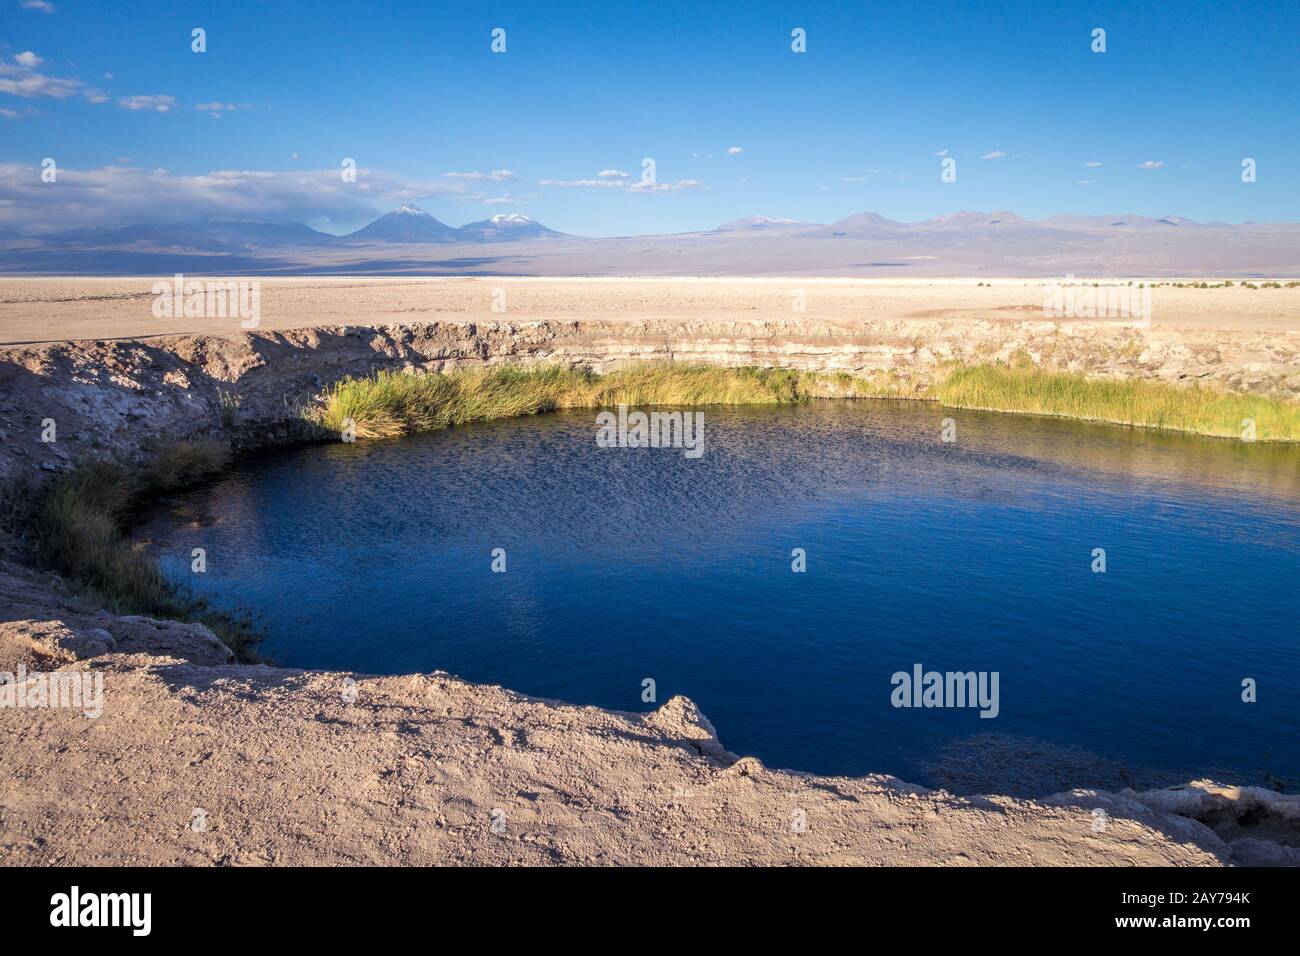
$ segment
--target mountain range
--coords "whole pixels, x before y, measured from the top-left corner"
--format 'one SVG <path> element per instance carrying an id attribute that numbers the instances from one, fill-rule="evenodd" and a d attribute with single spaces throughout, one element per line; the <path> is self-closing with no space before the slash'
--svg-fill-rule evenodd
<path id="1" fill-rule="evenodd" d="M 961 211 L 915 223 L 899 222 L 867 210 L 827 224 L 764 216 L 740 218 L 706 231 L 665 235 L 588 238 L 562 234 L 521 213 L 505 213 L 454 228 L 414 205 L 405 204 L 350 234 L 336 237 L 301 224 L 215 218 L 176 223 L 76 229 L 34 237 L 0 226 L 0 274 L 193 274 L 546 275 L 1130 275 L 1226 275 L 1288 277 L 1300 275 L 1300 224 L 1202 223 L 1174 215 L 1056 215 L 1033 221 L 1008 211 Z"/>
<path id="2" fill-rule="evenodd" d="M 457 228 L 447 225 L 417 206 L 404 204 L 362 228 L 340 237 L 297 223 L 276 223 L 253 220 L 209 218 L 170 224 L 141 224 L 112 228 L 81 228 L 29 238 L 50 247 L 92 247 L 111 248 L 142 247 L 209 252 L 241 252 L 288 247 L 328 246 L 341 243 L 444 243 L 501 241 L 562 235 L 521 214 L 502 214 Z M 17 231 L 0 227 L 0 242 L 20 241 L 25 238 Z"/>
<path id="3" fill-rule="evenodd" d="M 405 204 L 364 227 L 339 239 L 345 242 L 351 240 L 405 243 L 436 243 L 512 241 L 563 236 L 525 215 L 517 213 L 501 214 L 459 227 L 451 227 L 416 206 Z"/>

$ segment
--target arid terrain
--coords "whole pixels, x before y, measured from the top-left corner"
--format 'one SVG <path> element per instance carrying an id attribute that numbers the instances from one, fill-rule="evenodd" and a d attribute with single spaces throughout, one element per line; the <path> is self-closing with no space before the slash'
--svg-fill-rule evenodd
<path id="1" fill-rule="evenodd" d="M 932 791 L 885 776 L 831 778 L 773 769 L 725 749 L 726 734 L 681 697 L 648 714 L 618 713 L 539 700 L 437 674 L 380 677 L 240 665 L 205 627 L 112 614 L 31 568 L 22 541 L 6 539 L 0 578 L 0 671 L 86 671 L 103 676 L 103 714 L 91 720 L 71 708 L 0 709 L 0 864 L 729 863 L 1187 865 L 1297 863 L 1300 798 L 1204 783 L 1169 790 L 1065 793 L 1036 800 Z M 911 368 L 921 383 L 935 363 L 974 356 L 996 359 L 1024 349 L 1059 367 L 1163 379 L 1204 379 L 1235 390 L 1294 396 L 1299 388 L 1300 289 L 1156 289 L 1153 327 L 1043 318 L 1041 287 L 1032 281 L 692 280 L 265 280 L 259 328 L 241 332 L 235 320 L 153 318 L 149 280 L 10 280 L 0 286 L 0 460 L 6 481 L 34 496 L 50 478 L 96 457 L 137 463 L 161 442 L 217 435 L 239 448 L 293 440 L 291 417 L 329 382 L 377 368 L 436 370 L 502 361 L 559 360 L 599 367 L 648 358 L 865 372 Z M 59 421 L 59 443 L 40 443 L 37 425 L 44 416 Z M 491 309 L 497 288 L 506 289 L 506 313 Z M 807 312 L 790 306 L 802 288 Z"/>
<path id="2" fill-rule="evenodd" d="M 835 779 L 770 768 L 728 752 L 711 723 L 689 700 L 677 696 L 649 714 L 619 713 L 528 698 L 501 688 L 469 684 L 442 673 L 381 677 L 234 665 L 223 647 L 201 627 L 118 617 L 85 606 L 19 568 L 0 568 L 0 670 L 87 672 L 103 676 L 103 715 L 91 720 L 72 708 L 0 709 L 0 863 L 11 865 L 595 864 L 1150 865 L 1295 864 L 1300 852 L 1292 847 L 1300 820 L 1300 798 L 1203 783 L 1170 790 L 1112 793 L 1080 791 L 1033 800 L 936 792 L 886 776 Z"/>
<path id="3" fill-rule="evenodd" d="M 969 320 L 981 323 L 1017 323 L 1044 319 L 1044 279 L 835 279 L 792 276 L 783 278 L 262 278 L 259 329 L 270 331 L 332 325 L 378 326 L 416 322 L 693 320 L 708 321 L 816 319 L 848 328 L 867 322 L 911 323 L 932 320 Z M 172 282 L 172 278 L 0 278 L 0 343 L 10 344 L 92 339 L 133 338 L 186 333 L 228 334 L 240 331 L 239 320 L 195 317 L 156 318 L 152 311 L 154 282 Z M 1300 333 L 1300 288 L 1182 288 L 1165 283 L 1151 289 L 1152 327 L 1238 330 Z M 1163 283 L 1204 281 L 1203 279 L 1155 280 Z"/>

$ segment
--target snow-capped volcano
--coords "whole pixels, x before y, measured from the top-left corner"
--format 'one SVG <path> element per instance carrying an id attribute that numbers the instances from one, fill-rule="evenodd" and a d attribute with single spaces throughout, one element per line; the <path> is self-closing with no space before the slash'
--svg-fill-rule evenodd
<path id="1" fill-rule="evenodd" d="M 715 232 L 740 230 L 745 229 L 768 229 L 806 225 L 803 221 L 789 218 L 777 218 L 760 215 L 753 215 L 725 223 L 715 228 Z"/>
<path id="2" fill-rule="evenodd" d="M 554 237 L 563 235 L 540 224 L 530 217 L 521 213 L 504 213 L 457 228 L 447 225 L 417 206 L 407 203 L 344 238 L 353 240 L 412 243 L 489 242 Z"/>
<path id="3" fill-rule="evenodd" d="M 465 224 L 458 231 L 464 236 L 475 241 L 507 241 L 513 239 L 556 237 L 563 235 L 544 226 L 525 214 L 519 213 L 496 214 L 488 219 Z"/>
<path id="4" fill-rule="evenodd" d="M 436 243 L 455 242 L 462 238 L 455 229 L 415 205 L 403 204 L 394 210 L 344 238 L 358 240 L 411 243 Z"/>

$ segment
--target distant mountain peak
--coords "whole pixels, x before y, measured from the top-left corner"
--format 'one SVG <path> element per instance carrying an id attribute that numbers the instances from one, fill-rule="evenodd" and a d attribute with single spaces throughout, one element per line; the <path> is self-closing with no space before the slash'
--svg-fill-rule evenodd
<path id="1" fill-rule="evenodd" d="M 1026 220 L 1017 214 L 1006 210 L 997 210 L 987 213 L 980 211 L 969 211 L 963 210 L 925 220 L 926 224 L 934 226 L 957 227 L 985 225 L 1018 225 L 1025 224 Z"/>
<path id="2" fill-rule="evenodd" d="M 460 238 L 456 229 L 445 224 L 424 210 L 412 204 L 404 204 L 344 238 L 359 240 L 405 243 L 436 243 L 455 242 Z"/>
<path id="3" fill-rule="evenodd" d="M 980 211 L 959 210 L 948 214 L 933 217 L 925 222 L 933 224 L 954 225 L 963 225 L 981 221 L 987 218 L 987 214 Z"/>
<path id="4" fill-rule="evenodd" d="M 336 238 L 299 223 L 281 223 L 241 218 L 210 216 L 187 221 L 166 223 L 141 223 L 119 227 L 81 227 L 47 235 L 43 241 L 54 245 L 130 249 L 143 252 L 153 250 L 192 250 L 202 252 L 247 252 L 272 248 L 295 247 L 304 248 L 327 245 Z"/>
<path id="5" fill-rule="evenodd" d="M 874 211 L 869 210 L 851 215 L 832 223 L 831 228 L 841 232 L 849 232 L 877 227 L 886 228 L 898 227 L 903 225 Z"/>
<path id="6" fill-rule="evenodd" d="M 515 212 L 497 214 L 487 219 L 462 225 L 458 231 L 464 238 L 477 242 L 506 241 L 559 237 L 563 234 L 550 229 L 525 214 Z"/>
<path id="7" fill-rule="evenodd" d="M 712 231 L 730 231 L 742 229 L 761 229 L 788 226 L 806 225 L 805 221 L 788 218 L 779 218 L 762 215 L 753 215 L 724 223 Z"/>

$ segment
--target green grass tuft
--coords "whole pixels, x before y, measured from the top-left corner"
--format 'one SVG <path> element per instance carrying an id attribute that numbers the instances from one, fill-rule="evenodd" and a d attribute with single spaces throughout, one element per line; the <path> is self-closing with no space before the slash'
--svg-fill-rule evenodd
<path id="1" fill-rule="evenodd" d="M 1184 388 L 1151 381 L 1091 379 L 1079 374 L 1052 372 L 1033 366 L 1026 355 L 1010 363 L 956 367 L 925 393 L 904 375 L 882 374 L 869 378 L 788 370 L 646 363 L 601 375 L 563 365 L 501 366 L 440 374 L 381 372 L 369 378 L 343 380 L 328 390 L 319 422 L 328 431 L 341 432 L 350 419 L 358 438 L 394 437 L 472 422 L 528 415 L 562 408 L 594 408 L 629 405 L 783 404 L 824 397 L 852 398 L 883 397 L 930 398 L 950 407 L 1058 416 L 1240 439 L 1247 419 L 1254 420 L 1257 441 L 1300 441 L 1300 405 L 1260 396 L 1240 395 L 1194 387 Z"/>
<path id="2" fill-rule="evenodd" d="M 1259 396 L 1234 394 L 1195 387 L 1181 387 L 1145 380 L 1090 379 L 1080 374 L 1053 372 L 1020 364 L 1014 366 L 996 365 L 957 368 L 932 390 L 932 397 L 950 407 L 1066 417 L 1241 439 L 1247 418 L 1254 421 L 1257 441 L 1300 441 L 1300 404 Z"/>
<path id="3" fill-rule="evenodd" d="M 161 448 L 145 470 L 142 481 L 145 488 L 164 492 L 185 486 L 224 470 L 230 459 L 230 450 L 224 443 L 213 441 L 172 442 Z"/>
<path id="4" fill-rule="evenodd" d="M 507 365 L 439 374 L 380 372 L 370 378 L 342 380 L 327 391 L 320 424 L 329 431 L 342 432 L 350 420 L 359 439 L 393 437 L 467 423 L 520 416 L 567 408 L 595 408 L 625 405 L 783 404 L 821 397 L 879 397 L 912 393 L 904 384 L 886 376 L 876 383 L 843 374 L 821 374 L 781 369 L 716 367 L 659 362 L 639 364 L 601 376 L 582 369 L 553 364 L 532 366 Z"/>
<path id="5" fill-rule="evenodd" d="M 251 649 L 260 637 L 249 620 L 211 609 L 204 600 L 185 594 L 170 584 L 147 551 L 134 545 L 122 530 L 131 505 L 148 491 L 171 490 L 212 473 L 226 464 L 229 452 L 221 445 L 202 443 L 178 443 L 162 448 L 142 477 L 132 478 L 123 467 L 108 463 L 90 463 L 55 481 L 45 496 L 34 518 L 37 559 L 62 574 L 79 591 L 116 614 L 133 614 L 203 623 L 245 660 L 256 659 Z"/>

